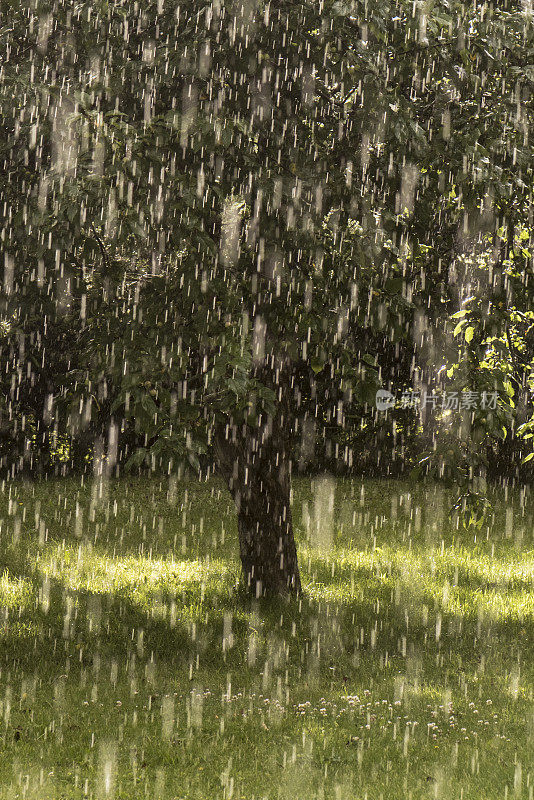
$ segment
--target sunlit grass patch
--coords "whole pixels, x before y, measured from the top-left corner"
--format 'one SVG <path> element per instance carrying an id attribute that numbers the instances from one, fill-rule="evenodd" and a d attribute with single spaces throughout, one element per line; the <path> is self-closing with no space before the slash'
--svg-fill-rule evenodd
<path id="1" fill-rule="evenodd" d="M 22 577 L 12 577 L 8 570 L 4 570 L 0 580 L 0 641 L 4 644 L 8 641 L 22 640 L 37 635 L 38 627 L 35 621 L 31 619 L 29 615 L 35 604 L 36 593 L 31 581 Z"/>
<path id="2" fill-rule="evenodd" d="M 0 611 L 4 609 L 26 609 L 31 606 L 33 593 L 33 587 L 30 581 L 24 578 L 12 578 L 6 569 L 0 577 Z"/>
<path id="3" fill-rule="evenodd" d="M 8 642 L 22 641 L 38 635 L 39 631 L 39 627 L 36 622 L 28 620 L 11 619 L 0 626 L 0 640 L 4 646 Z"/>
<path id="4" fill-rule="evenodd" d="M 50 546 L 44 550 L 37 563 L 39 570 L 43 575 L 61 582 L 64 587 L 71 590 L 113 595 L 127 600 L 133 605 L 141 609 L 154 608 L 154 604 L 165 599 L 191 597 L 194 593 L 202 600 L 206 594 L 222 593 L 230 587 L 233 573 L 230 565 L 219 559 L 193 560 L 153 559 L 143 556 L 111 557 L 103 551 L 88 544 L 80 544 L 77 548 L 70 546 Z M 165 617 L 165 606 L 159 610 Z"/>
<path id="5" fill-rule="evenodd" d="M 429 604 L 445 613 L 463 616 L 473 615 L 499 621 L 505 620 L 530 621 L 534 620 L 534 559 L 531 550 L 514 557 L 495 557 L 463 547 L 450 547 L 439 550 L 433 548 L 392 546 L 383 545 L 372 550 L 334 548 L 325 554 L 308 547 L 301 547 L 300 554 L 306 571 L 305 588 L 310 597 L 317 601 L 344 602 L 359 599 L 372 606 L 377 599 L 408 602 L 424 613 Z"/>

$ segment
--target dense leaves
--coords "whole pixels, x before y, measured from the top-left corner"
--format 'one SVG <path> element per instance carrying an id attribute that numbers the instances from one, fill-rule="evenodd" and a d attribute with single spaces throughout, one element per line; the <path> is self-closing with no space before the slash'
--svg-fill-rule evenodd
<path id="1" fill-rule="evenodd" d="M 0 85 L 0 203 L 3 208 L 2 466 L 13 471 L 70 462 L 83 467 L 96 442 L 109 463 L 175 469 L 182 463 L 197 468 L 209 454 L 213 427 L 223 421 L 256 426 L 281 398 L 255 378 L 254 363 L 280 357 L 291 360 L 294 454 L 301 464 L 388 472 L 414 465 L 452 479 L 471 498 L 473 477 L 484 477 L 495 463 L 513 476 L 531 452 L 517 435 L 531 436 L 533 374 L 532 243 L 532 144 L 529 140 L 534 56 L 533 22 L 527 4 L 439 2 L 204 3 L 48 2 L 3 3 Z M 392 390 L 497 392 L 496 407 L 454 414 L 397 408 L 377 413 L 373 397 L 380 386 Z"/>

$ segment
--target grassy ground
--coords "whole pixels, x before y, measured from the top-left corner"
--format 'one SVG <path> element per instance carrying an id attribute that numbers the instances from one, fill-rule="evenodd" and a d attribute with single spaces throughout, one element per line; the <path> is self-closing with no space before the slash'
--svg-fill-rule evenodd
<path id="1" fill-rule="evenodd" d="M 341 481 L 299 480 L 294 487 L 294 511 L 306 597 L 300 602 L 258 606 L 236 592 L 239 575 L 234 509 L 221 485 L 130 480 L 109 483 L 64 481 L 5 485 L 0 508 L 0 798 L 160 798 L 182 800 L 226 798 L 320 799 L 439 798 L 470 800 L 532 798 L 534 783 L 534 564 L 532 499 L 519 492 L 497 495 L 495 518 L 475 536 L 447 520 L 447 498 L 440 488 L 389 481 Z"/>

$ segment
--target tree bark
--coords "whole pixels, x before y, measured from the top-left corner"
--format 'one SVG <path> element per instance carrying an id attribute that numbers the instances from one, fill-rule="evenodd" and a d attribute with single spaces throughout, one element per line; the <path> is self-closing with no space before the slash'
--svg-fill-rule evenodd
<path id="1" fill-rule="evenodd" d="M 285 400 L 283 368 L 275 371 L 264 367 L 256 372 L 260 380 L 278 393 L 279 399 L 274 416 L 262 416 L 256 428 L 246 424 L 218 424 L 215 430 L 214 446 L 217 463 L 237 507 L 240 554 L 245 583 L 254 596 L 299 594 L 301 587 L 290 505 L 291 477 L 291 464 L 287 432 L 290 424 L 287 404 Z"/>

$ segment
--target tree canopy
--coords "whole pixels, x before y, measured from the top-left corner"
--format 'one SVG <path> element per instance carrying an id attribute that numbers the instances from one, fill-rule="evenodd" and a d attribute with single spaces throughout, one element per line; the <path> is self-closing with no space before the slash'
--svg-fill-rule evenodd
<path id="1" fill-rule="evenodd" d="M 472 481 L 498 463 L 513 476 L 528 474 L 532 417 L 534 311 L 532 300 L 532 143 L 529 138 L 534 72 L 533 19 L 529 3 L 391 2 L 249 2 L 171 3 L 166 0 L 2 3 L 0 90 L 0 205 L 3 209 L 2 376 L 3 467 L 13 473 L 64 447 L 71 457 L 105 456 L 107 463 L 175 470 L 183 462 L 197 470 L 219 434 L 253 436 L 252 452 L 278 413 L 295 460 L 327 430 L 331 458 L 352 467 L 365 447 L 394 456 L 456 481 L 471 519 L 478 520 L 485 504 Z M 403 390 L 497 392 L 495 407 L 464 408 L 459 414 L 425 414 L 396 407 L 385 414 L 375 408 L 375 393 L 381 386 L 399 396 Z M 245 464 L 242 481 L 252 462 L 237 451 L 231 457 Z"/>

